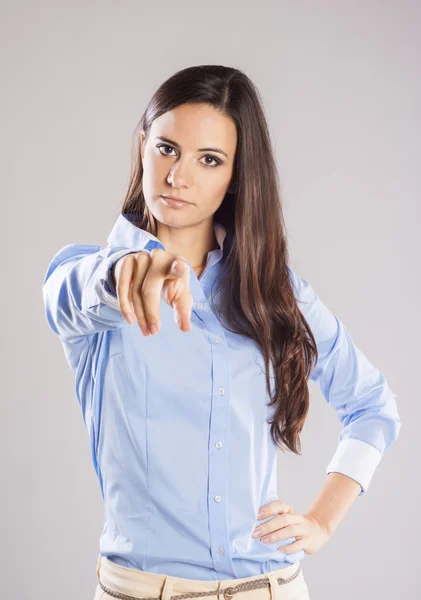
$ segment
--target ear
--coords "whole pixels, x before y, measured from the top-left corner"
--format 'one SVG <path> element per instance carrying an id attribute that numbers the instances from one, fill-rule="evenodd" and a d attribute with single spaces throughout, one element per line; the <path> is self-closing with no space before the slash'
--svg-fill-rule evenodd
<path id="1" fill-rule="evenodd" d="M 140 151 L 142 159 L 143 161 L 144 155 L 144 150 L 146 134 L 144 129 L 141 129 L 140 136 Z"/>

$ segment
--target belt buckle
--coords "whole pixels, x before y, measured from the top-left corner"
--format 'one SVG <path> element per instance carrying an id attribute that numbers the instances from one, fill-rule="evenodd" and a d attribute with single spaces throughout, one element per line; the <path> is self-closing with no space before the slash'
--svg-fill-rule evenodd
<path id="1" fill-rule="evenodd" d="M 232 587 L 228 587 L 223 590 L 223 595 L 225 600 L 229 600 L 233 597 L 236 592 L 235 588 L 231 586 Z"/>

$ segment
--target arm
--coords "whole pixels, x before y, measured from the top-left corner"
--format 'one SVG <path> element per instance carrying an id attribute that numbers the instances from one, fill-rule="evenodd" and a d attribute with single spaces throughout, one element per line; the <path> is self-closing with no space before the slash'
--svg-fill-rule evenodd
<path id="1" fill-rule="evenodd" d="M 344 517 L 346 513 L 361 492 L 361 486 L 354 480 L 343 474 L 336 472 L 330 472 L 314 502 L 309 509 L 306 514 L 315 517 L 318 522 L 325 530 L 330 537 Z"/>
<path id="2" fill-rule="evenodd" d="M 357 482 L 361 486 L 360 496 L 366 492 L 376 468 L 386 451 L 397 438 L 400 430 L 401 422 L 397 410 L 396 395 L 390 388 L 384 376 L 366 357 L 356 346 L 344 324 L 325 306 L 308 281 L 298 276 L 292 269 L 288 267 L 300 310 L 308 322 L 316 341 L 319 354 L 318 360 L 311 373 L 310 379 L 317 383 L 325 399 L 334 409 L 343 426 L 339 436 L 339 444 L 326 470 L 327 474 L 334 472 L 343 474 Z M 332 491 L 333 478 L 329 478 L 322 495 L 325 500 Z M 336 477 L 336 481 L 346 481 Z M 334 495 L 338 491 L 335 485 Z"/>
<path id="3" fill-rule="evenodd" d="M 95 245 L 69 244 L 58 251 L 51 261 L 44 279 L 42 289 L 46 315 L 49 324 L 52 329 L 64 342 L 76 342 L 85 337 L 99 331 L 119 328 L 127 322 L 120 310 L 111 270 L 118 259 L 125 255 L 139 250 L 116 247 L 107 247 L 103 249 Z"/>

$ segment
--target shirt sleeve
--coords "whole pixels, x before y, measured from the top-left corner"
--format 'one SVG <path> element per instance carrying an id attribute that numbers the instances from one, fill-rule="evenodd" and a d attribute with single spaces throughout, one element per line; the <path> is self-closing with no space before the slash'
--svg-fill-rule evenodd
<path id="1" fill-rule="evenodd" d="M 112 281 L 111 268 L 118 259 L 127 254 L 141 250 L 109 246 L 105 248 L 95 245 L 69 244 L 60 249 L 51 260 L 44 278 L 42 289 L 46 318 L 51 328 L 64 342 L 77 342 L 83 338 L 100 331 L 119 328 L 127 322 L 120 309 L 116 291 Z"/>
<path id="2" fill-rule="evenodd" d="M 372 364 L 356 345 L 344 324 L 326 307 L 308 281 L 298 276 L 289 266 L 288 268 L 300 310 L 307 321 L 316 341 L 319 357 L 311 372 L 310 379 L 317 383 L 325 399 L 334 409 L 343 426 L 339 436 L 339 443 L 334 454 L 327 467 L 326 473 L 339 472 L 357 481 L 361 487 L 360 497 L 366 492 L 375 471 L 385 452 L 398 437 L 401 424 L 397 409 L 396 395 L 390 388 L 382 372 Z"/>

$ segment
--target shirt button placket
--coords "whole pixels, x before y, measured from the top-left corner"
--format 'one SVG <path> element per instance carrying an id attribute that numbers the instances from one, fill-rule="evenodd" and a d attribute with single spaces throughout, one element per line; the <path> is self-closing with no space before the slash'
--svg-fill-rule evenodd
<path id="1" fill-rule="evenodd" d="M 212 358 L 214 392 L 211 404 L 210 438 L 209 447 L 209 495 L 211 500 L 209 504 L 209 512 L 211 543 L 211 551 L 215 570 L 225 578 L 227 573 L 236 578 L 231 559 L 229 532 L 227 528 L 228 518 L 228 452 L 227 441 L 230 405 L 229 400 L 230 371 L 229 356 L 229 349 L 222 336 L 214 333 L 210 335 Z"/>

